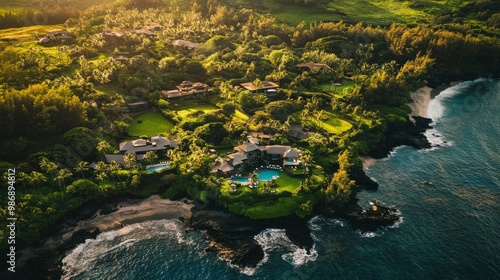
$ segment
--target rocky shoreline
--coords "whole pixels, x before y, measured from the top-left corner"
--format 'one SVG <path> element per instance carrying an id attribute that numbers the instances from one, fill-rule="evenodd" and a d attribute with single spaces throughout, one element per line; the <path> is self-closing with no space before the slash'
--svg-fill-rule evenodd
<path id="1" fill-rule="evenodd" d="M 206 207 L 197 208 L 195 204 L 191 209 L 192 215 L 186 222 L 186 230 L 204 230 L 211 245 L 205 251 L 214 251 L 222 258 L 239 267 L 256 267 L 264 256 L 264 251 L 254 238 L 265 229 L 273 228 L 284 229 L 287 236 L 293 244 L 309 252 L 313 247 L 314 243 L 308 225 L 309 216 L 303 219 L 293 216 L 264 220 L 254 220 L 233 214 L 221 208 L 215 202 Z M 147 220 L 185 216 L 190 215 L 177 215 L 170 213 L 166 215 L 152 212 L 145 216 L 129 218 L 122 218 L 118 224 L 103 227 L 105 222 L 82 225 L 84 221 L 95 218 L 96 212 L 103 216 L 111 215 L 119 210 L 119 204 L 126 200 L 134 199 L 129 197 L 118 196 L 104 198 L 87 204 L 61 218 L 59 225 L 45 233 L 45 237 L 20 252 L 19 266 L 31 267 L 15 274 L 17 279 L 60 279 L 62 275 L 62 260 L 67 252 L 88 239 L 94 239 L 100 232 L 117 228 L 124 222 L 139 222 Z M 362 189 L 378 189 L 378 184 L 368 177 L 362 168 L 351 170 L 351 179 L 356 180 L 356 187 L 351 202 L 342 208 L 334 211 L 325 205 L 315 207 L 313 215 L 322 215 L 327 217 L 345 219 L 353 229 L 363 232 L 372 232 L 377 230 L 381 227 L 392 225 L 399 220 L 398 210 L 373 202 L 368 209 L 362 209 L 356 198 L 356 193 Z M 396 147 L 405 145 L 420 149 L 432 147 L 424 134 L 433 120 L 417 115 L 407 117 L 406 123 L 390 124 L 384 138 L 367 156 L 375 159 L 385 158 Z M 429 104 L 415 102 L 416 106 L 426 106 Z"/>

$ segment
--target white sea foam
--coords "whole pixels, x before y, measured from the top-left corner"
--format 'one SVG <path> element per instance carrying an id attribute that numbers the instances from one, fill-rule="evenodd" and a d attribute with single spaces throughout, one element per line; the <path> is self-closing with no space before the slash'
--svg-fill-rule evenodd
<path id="1" fill-rule="evenodd" d="M 434 150 L 437 148 L 442 147 L 453 146 L 453 142 L 445 139 L 443 135 L 441 135 L 439 131 L 435 129 L 427 129 L 424 134 L 428 140 L 431 145 L 430 149 L 421 150 L 425 152 Z"/>
<path id="2" fill-rule="evenodd" d="M 448 88 L 439 93 L 435 98 L 431 100 L 428 107 L 427 116 L 433 121 L 431 125 L 438 123 L 443 116 L 446 110 L 445 101 L 464 91 L 468 87 L 477 83 L 487 81 L 487 79 L 476 79 L 478 80 L 463 82 Z M 433 150 L 437 147 L 452 146 L 453 142 L 446 139 L 438 130 L 434 129 L 429 129 L 424 134 L 428 140 L 431 144 L 432 148 L 427 150 Z"/>
<path id="3" fill-rule="evenodd" d="M 403 216 L 399 216 L 398 220 L 391 226 L 388 227 L 391 228 L 399 228 L 402 223 L 403 225 L 404 219 L 404 217 Z"/>
<path id="4" fill-rule="evenodd" d="M 435 98 L 430 101 L 428 108 L 427 116 L 435 122 L 439 120 L 443 116 L 446 109 L 443 101 L 451 98 L 455 95 L 458 94 L 471 85 L 482 80 L 483 79 L 479 79 L 479 80 L 463 82 L 448 88 L 439 93 Z"/>
<path id="5" fill-rule="evenodd" d="M 308 223 L 310 229 L 314 231 L 316 231 L 321 230 L 324 224 L 328 224 L 337 226 L 344 227 L 346 226 L 346 222 L 344 220 L 331 218 L 327 218 L 323 216 L 316 216 L 312 218 L 311 218 Z"/>
<path id="6" fill-rule="evenodd" d="M 102 256 L 113 251 L 131 247 L 138 242 L 157 236 L 168 236 L 176 239 L 178 243 L 183 243 L 187 241 L 183 238 L 182 222 L 175 220 L 159 220 L 155 221 L 149 221 L 141 223 L 129 225 L 117 230 L 101 233 L 94 239 L 87 239 L 84 243 L 79 245 L 62 260 L 64 274 L 61 279 L 71 279 L 92 270 L 96 263 L 100 260 Z"/>
<path id="7" fill-rule="evenodd" d="M 372 238 L 378 236 L 377 232 L 363 232 L 359 230 L 357 230 L 356 233 L 358 233 L 361 237 L 368 238 Z"/>
<path id="8" fill-rule="evenodd" d="M 256 236 L 255 235 L 255 239 L 259 245 L 263 248 L 265 255 L 263 262 L 267 262 L 270 252 L 277 250 L 282 250 L 289 251 L 281 255 L 282 259 L 286 261 L 295 266 L 303 265 L 311 261 L 316 261 L 318 254 L 316 250 L 315 251 L 315 246 L 308 251 L 293 244 L 290 240 L 286 235 L 285 230 L 281 229 L 266 229 Z"/>

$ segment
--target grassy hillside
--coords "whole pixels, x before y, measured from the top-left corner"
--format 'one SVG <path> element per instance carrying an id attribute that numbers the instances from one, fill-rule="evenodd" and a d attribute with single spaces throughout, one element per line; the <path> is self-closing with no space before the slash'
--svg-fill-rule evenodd
<path id="1" fill-rule="evenodd" d="M 410 1 L 398 0 L 334 0 L 316 1 L 316 4 L 305 5 L 290 4 L 294 1 L 278 0 L 261 1 L 263 5 L 269 9 L 271 13 L 277 17 L 279 21 L 289 24 L 295 25 L 303 21 L 307 23 L 322 21 L 337 21 L 341 20 L 352 23 L 359 22 L 375 25 L 386 25 L 396 22 L 412 24 L 425 23 L 452 23 L 456 22 L 465 23 L 475 26 L 486 28 L 484 21 L 495 12 L 498 5 L 493 1 L 476 1 L 470 0 L 466 1 L 456 0 L 414 0 Z"/>

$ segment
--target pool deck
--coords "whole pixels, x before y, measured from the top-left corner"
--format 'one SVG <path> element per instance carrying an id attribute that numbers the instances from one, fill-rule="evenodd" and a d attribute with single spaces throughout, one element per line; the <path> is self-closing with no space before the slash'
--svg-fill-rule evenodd
<path id="1" fill-rule="evenodd" d="M 261 168 L 255 168 L 254 171 L 255 172 L 266 170 L 266 169 L 278 172 L 280 176 L 283 169 L 282 166 L 278 165 L 268 165 L 266 166 L 261 166 Z M 250 183 L 250 181 L 246 182 L 240 182 L 231 180 L 236 177 L 236 178 L 245 177 L 241 175 L 243 174 L 234 174 L 236 175 L 232 175 L 228 180 L 232 183 L 238 183 L 242 185 L 240 186 L 248 186 L 251 188 L 253 188 Z M 260 182 L 265 182 L 277 179 L 279 176 L 273 176 L 273 178 L 266 180 L 257 180 Z"/>

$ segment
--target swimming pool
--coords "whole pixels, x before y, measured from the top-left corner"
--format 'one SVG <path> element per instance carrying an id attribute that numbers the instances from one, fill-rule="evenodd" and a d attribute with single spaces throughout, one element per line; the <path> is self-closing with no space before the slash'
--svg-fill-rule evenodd
<path id="1" fill-rule="evenodd" d="M 147 171 L 150 173 L 152 173 L 156 171 L 162 170 L 170 167 L 170 165 L 168 164 L 160 164 L 162 165 L 158 165 L 147 167 Z"/>
<path id="2" fill-rule="evenodd" d="M 235 183 L 239 183 L 244 184 L 249 183 L 249 178 L 247 177 L 234 177 L 230 179 L 232 180 L 231 181 Z"/>
<path id="3" fill-rule="evenodd" d="M 270 181 L 270 180 L 278 178 L 280 175 L 280 174 L 278 171 L 270 169 L 265 169 L 257 171 L 259 181 Z"/>

